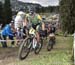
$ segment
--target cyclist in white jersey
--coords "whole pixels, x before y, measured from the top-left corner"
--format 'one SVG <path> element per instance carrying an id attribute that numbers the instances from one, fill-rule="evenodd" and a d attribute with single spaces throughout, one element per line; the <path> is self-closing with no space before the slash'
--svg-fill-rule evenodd
<path id="1" fill-rule="evenodd" d="M 23 23 L 25 19 L 25 13 L 23 11 L 19 11 L 16 16 L 15 21 L 15 29 L 17 30 L 19 28 L 23 28 Z"/>

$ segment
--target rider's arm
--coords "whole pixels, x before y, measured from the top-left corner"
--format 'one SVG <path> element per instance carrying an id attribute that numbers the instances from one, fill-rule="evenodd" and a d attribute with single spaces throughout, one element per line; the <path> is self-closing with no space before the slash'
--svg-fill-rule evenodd
<path id="1" fill-rule="evenodd" d="M 27 18 L 25 18 L 23 23 L 23 27 L 26 26 L 27 26 Z"/>
<path id="2" fill-rule="evenodd" d="M 39 14 L 38 16 L 39 22 L 41 23 L 42 29 L 43 30 L 45 30 L 45 23 L 43 21 L 41 16 Z"/>
<path id="3" fill-rule="evenodd" d="M 39 23 L 42 23 L 42 18 L 38 13 L 38 17 Z"/>

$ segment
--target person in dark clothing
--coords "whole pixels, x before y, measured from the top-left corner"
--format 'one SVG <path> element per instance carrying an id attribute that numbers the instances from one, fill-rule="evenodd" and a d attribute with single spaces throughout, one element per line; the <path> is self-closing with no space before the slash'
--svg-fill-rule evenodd
<path id="1" fill-rule="evenodd" d="M 56 27 L 52 24 L 48 24 L 48 34 L 53 33 L 55 34 L 56 30 Z"/>
<path id="2" fill-rule="evenodd" d="M 56 29 L 54 25 L 51 27 L 51 32 L 54 33 L 55 33 Z"/>
<path id="3" fill-rule="evenodd" d="M 50 24 L 49 29 L 50 27 L 50 32 L 48 33 L 55 33 L 56 31 L 56 26 L 55 28 L 54 24 Z"/>

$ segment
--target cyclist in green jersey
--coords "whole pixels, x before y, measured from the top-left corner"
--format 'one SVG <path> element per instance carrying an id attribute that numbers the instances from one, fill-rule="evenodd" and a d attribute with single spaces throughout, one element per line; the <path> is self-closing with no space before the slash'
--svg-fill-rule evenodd
<path id="1" fill-rule="evenodd" d="M 29 15 L 27 17 L 27 21 L 25 22 L 29 22 L 30 25 L 31 23 L 32 29 L 33 27 L 36 31 L 37 42 L 39 43 L 40 39 L 39 31 L 39 27 L 37 27 L 41 25 L 39 24 L 42 24 L 42 17 L 38 14 L 35 13 L 33 9 L 32 8 L 29 12 Z M 27 26 L 28 26 L 28 25 L 27 24 Z"/>

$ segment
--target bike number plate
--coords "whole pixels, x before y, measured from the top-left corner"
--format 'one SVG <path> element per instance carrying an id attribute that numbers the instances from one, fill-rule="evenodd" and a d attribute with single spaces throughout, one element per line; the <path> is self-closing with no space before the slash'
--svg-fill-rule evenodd
<path id="1" fill-rule="evenodd" d="M 35 34 L 35 30 L 32 28 L 29 30 L 29 34 L 33 34 L 34 35 Z"/>

